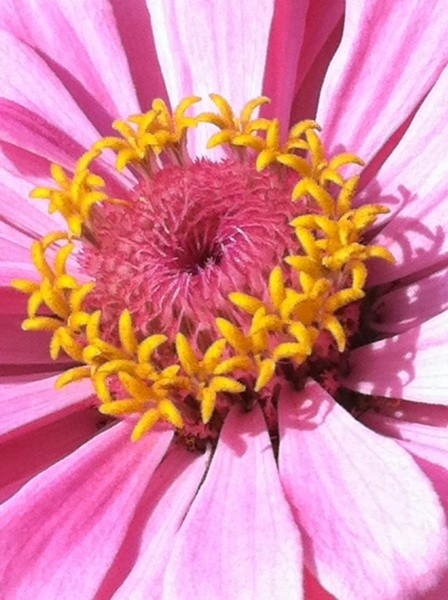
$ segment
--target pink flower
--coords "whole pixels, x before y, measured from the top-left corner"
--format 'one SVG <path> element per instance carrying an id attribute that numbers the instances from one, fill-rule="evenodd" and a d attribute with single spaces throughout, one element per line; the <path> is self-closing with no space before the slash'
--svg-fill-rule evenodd
<path id="1" fill-rule="evenodd" d="M 448 590 L 447 322 L 446 143 L 447 45 L 448 19 L 444 0 L 367 0 L 345 3 L 333 0 L 153 1 L 24 0 L 0 3 L 0 159 L 2 198 L 0 205 L 1 391 L 1 471 L 0 596 L 10 599 L 216 599 L 325 598 L 379 600 L 446 597 Z M 36 280 L 29 252 L 32 241 L 68 227 L 58 211 L 49 216 L 46 203 L 27 199 L 32 188 L 53 187 L 50 162 L 72 173 L 78 158 L 102 136 L 111 136 L 111 121 L 147 111 L 155 97 L 175 105 L 194 93 L 207 99 L 210 92 L 222 94 L 236 110 L 262 93 L 273 99 L 262 115 L 279 118 L 286 130 L 300 119 L 317 118 L 328 155 L 353 151 L 367 162 L 354 204 L 380 203 L 390 209 L 368 235 L 373 243 L 391 251 L 396 263 L 369 262 L 368 294 L 362 302 L 347 304 L 342 326 L 353 348 L 341 356 L 329 334 L 319 336 L 312 355 L 289 377 L 281 360 L 269 396 L 247 393 L 245 413 L 237 402 L 223 410 L 217 444 L 208 436 L 202 452 L 191 452 L 173 439 L 173 428 L 159 424 L 134 444 L 129 440 L 136 419 L 111 420 L 99 413 L 90 378 L 56 390 L 56 378 L 74 363 L 67 355 L 51 362 L 48 355 L 49 333 L 20 331 L 27 310 L 25 297 L 9 287 L 12 279 Z M 274 211 L 289 183 L 268 182 L 276 191 L 272 210 L 260 216 L 256 195 L 265 183 L 258 178 L 251 190 L 236 188 L 230 227 L 240 218 L 241 198 L 251 194 L 248 216 L 259 228 L 250 240 L 259 262 L 240 257 L 245 278 L 227 269 L 238 283 L 256 278 L 253 262 L 270 270 L 291 247 Z M 93 249 L 68 263 L 78 280 L 104 279 L 89 300 L 110 311 L 111 331 L 120 313 L 132 299 L 138 334 L 159 333 L 145 330 L 142 301 L 158 293 L 155 285 L 116 308 L 108 296 L 126 274 L 126 261 L 116 259 L 106 277 L 109 254 Z M 120 253 L 143 228 L 142 219 L 126 223 L 126 208 L 106 204 L 107 223 L 93 222 L 105 240 L 118 244 L 117 228 L 123 225 Z M 215 310 L 233 316 L 237 310 L 224 304 L 231 288 L 216 280 L 207 307 L 188 306 L 188 318 L 197 310 L 195 332 Z M 163 325 L 183 288 L 176 284 L 151 315 Z M 197 245 L 218 235 L 210 228 L 217 216 L 207 211 L 205 220 L 194 214 Z M 138 189 L 133 169 L 114 175 L 114 193 Z M 185 270 L 203 269 L 217 258 L 212 242 Z M 192 166 L 189 183 L 195 178 L 212 186 L 213 177 Z M 188 245 L 181 259 L 191 258 L 190 237 L 180 226 L 177 239 Z M 283 241 L 270 248 L 273 237 L 259 233 L 267 222 Z M 163 419 L 176 424 L 178 415 L 167 402 Z M 189 150 L 199 153 L 205 144 L 199 132 Z M 123 292 L 113 292 L 119 300 L 135 282 L 130 276 Z M 106 156 L 101 168 L 110 175 L 112 162 Z M 239 166 L 228 173 L 243 181 Z M 264 278 L 253 286 L 263 296 Z M 163 201 L 155 212 L 154 224 L 164 209 Z M 173 220 L 172 237 L 177 210 L 166 208 Z M 184 346 L 184 363 L 194 364 Z M 125 316 L 122 327 L 132 345 Z M 210 423 L 203 413 L 198 429 Z"/>

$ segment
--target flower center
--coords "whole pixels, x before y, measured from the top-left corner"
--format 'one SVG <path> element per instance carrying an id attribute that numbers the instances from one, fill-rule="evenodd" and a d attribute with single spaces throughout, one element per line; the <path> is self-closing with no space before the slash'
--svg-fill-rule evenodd
<path id="1" fill-rule="evenodd" d="M 256 171 L 254 163 L 244 164 L 232 158 L 216 163 L 204 160 L 184 166 L 174 165 L 166 167 L 149 179 L 145 179 L 129 194 L 129 205 L 105 205 L 97 209 L 91 220 L 91 231 L 96 244 L 84 247 L 82 262 L 84 270 L 95 282 L 95 289 L 89 296 L 87 304 L 91 311 L 101 310 L 103 331 L 116 332 L 119 315 L 126 309 L 132 314 L 134 326 L 142 336 L 158 330 L 174 338 L 178 331 L 188 335 L 193 323 L 212 329 L 217 315 L 228 310 L 228 294 L 236 289 L 249 287 L 253 294 L 263 294 L 270 266 L 280 262 L 294 247 L 293 231 L 288 224 L 294 213 L 290 198 L 293 181 L 281 181 L 275 173 Z"/>
<path id="2" fill-rule="evenodd" d="M 363 233 L 387 209 L 373 204 L 352 208 L 359 177 L 341 174 L 347 164 L 363 164 L 356 156 L 345 153 L 327 158 L 314 121 L 303 121 L 292 127 L 286 141 L 281 143 L 279 121 L 252 117 L 257 108 L 269 100 L 263 97 L 248 102 L 238 118 L 223 97 L 211 94 L 218 112 L 189 117 L 185 112 L 200 98 L 185 98 L 171 114 L 162 100 L 155 100 L 150 112 L 113 123 L 120 136 L 101 139 L 79 159 L 71 176 L 58 165 L 51 165 L 56 188 L 36 188 L 31 197 L 49 200 L 49 212 L 59 211 L 66 221 L 67 231 L 56 231 L 33 243 L 31 254 L 41 281 L 14 280 L 13 287 L 30 295 L 23 329 L 51 331 L 50 354 L 55 360 L 63 351 L 79 364 L 59 377 L 58 387 L 87 376 L 92 379 L 102 414 L 135 421 L 132 437 L 136 441 L 159 422 L 175 428 L 180 441 L 197 450 L 216 440 L 227 412 L 236 402 L 248 411 L 256 402 L 263 409 L 272 437 L 276 438 L 276 388 L 280 378 L 299 388 L 310 374 L 330 390 L 335 385 L 334 376 L 351 335 L 356 331 L 367 272 L 365 262 L 371 258 L 394 259 L 385 248 L 363 244 Z M 187 131 L 205 121 L 220 130 L 209 139 L 208 147 L 222 146 L 227 157 L 219 162 L 191 159 L 187 150 Z M 116 154 L 116 171 L 127 171 L 137 184 L 115 197 L 116 179 L 95 174 L 91 167 L 108 172 L 99 158 L 110 150 Z M 82 284 L 72 273 L 76 261 L 82 269 Z"/>

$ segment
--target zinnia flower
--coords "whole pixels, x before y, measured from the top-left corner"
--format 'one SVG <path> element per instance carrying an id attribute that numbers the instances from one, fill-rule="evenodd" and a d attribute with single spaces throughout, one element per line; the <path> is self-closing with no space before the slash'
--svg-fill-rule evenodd
<path id="1" fill-rule="evenodd" d="M 447 597 L 448 589 L 447 357 L 446 124 L 448 19 L 444 0 L 285 1 L 121 0 L 21 0 L 0 3 L 1 221 L 1 458 L 0 596 L 10 599 L 273 599 L 323 598 L 381 600 Z"/>

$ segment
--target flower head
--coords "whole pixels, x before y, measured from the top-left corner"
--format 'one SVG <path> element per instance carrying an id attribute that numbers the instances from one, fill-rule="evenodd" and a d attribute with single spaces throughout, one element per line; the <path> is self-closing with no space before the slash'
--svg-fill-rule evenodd
<path id="1" fill-rule="evenodd" d="M 18 456 L 17 474 L 4 487 L 3 516 L 9 523 L 0 537 L 6 591 L 19 599 L 33 585 L 43 597 L 131 598 L 314 598 L 318 587 L 339 598 L 415 598 L 443 592 L 447 583 L 446 474 L 444 378 L 435 366 L 446 353 L 444 303 L 421 301 L 422 290 L 439 289 L 444 279 L 444 235 L 433 222 L 443 209 L 444 177 L 427 169 L 436 141 L 422 146 L 427 161 L 414 162 L 413 151 L 445 126 L 437 109 L 445 87 L 443 56 L 427 65 L 413 53 L 404 68 L 400 48 L 412 42 L 425 55 L 443 39 L 447 23 L 439 0 L 421 11 L 422 26 L 415 26 L 409 6 L 399 2 L 385 15 L 376 2 L 346 7 L 342 40 L 339 28 L 344 6 L 334 2 L 323 17 L 319 3 L 298 7 L 301 18 L 285 3 L 265 1 L 254 21 L 251 4 L 210 6 L 196 1 L 190 14 L 175 14 L 180 5 L 156 2 L 127 12 L 125 3 L 100 1 L 95 7 L 79 4 L 82 15 L 61 1 L 39 8 L 40 26 L 25 1 L 18 12 L 27 34 L 8 7 L 0 10 L 0 21 L 7 30 L 0 40 L 15 49 L 1 60 L 14 85 L 3 80 L 0 106 L 5 122 L 0 168 L 17 204 L 4 203 L 5 261 L 0 268 L 14 339 L 8 340 L 4 447 L 11 474 Z M 150 83 L 139 56 L 153 43 Z M 290 32 L 288 49 L 283 43 L 294 19 L 308 25 Z M 19 85 L 26 66 L 31 72 L 31 86 Z M 321 91 L 316 117 L 311 97 Z M 402 238 L 409 232 L 419 232 L 407 245 Z M 48 41 L 42 34 L 47 26 L 55 33 Z M 31 455 L 36 447 L 45 448 L 36 460 Z M 326 77 L 318 70 L 331 61 Z M 44 94 L 36 79 L 47 82 Z"/>

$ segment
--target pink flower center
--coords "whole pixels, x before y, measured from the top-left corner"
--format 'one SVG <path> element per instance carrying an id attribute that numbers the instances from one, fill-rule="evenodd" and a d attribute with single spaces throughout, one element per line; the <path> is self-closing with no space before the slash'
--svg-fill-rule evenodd
<path id="1" fill-rule="evenodd" d="M 299 389 L 310 375 L 335 395 L 339 388 L 339 375 L 346 351 L 357 329 L 367 273 L 366 263 L 371 257 L 394 261 L 385 248 L 363 244 L 363 233 L 385 209 L 377 205 L 352 206 L 359 178 L 342 174 L 346 165 L 363 164 L 355 155 L 345 153 L 328 157 L 318 135 L 319 127 L 314 121 L 302 121 L 291 128 L 285 141 L 281 141 L 279 121 L 252 117 L 253 112 L 269 100 L 263 97 L 248 102 L 238 118 L 222 96 L 210 95 L 219 112 L 189 116 L 184 113 L 200 98 L 185 98 L 171 114 L 163 100 L 155 100 L 150 111 L 113 124 L 120 136 L 101 139 L 79 159 L 71 176 L 56 164 L 51 169 L 56 188 L 35 188 L 31 197 L 50 200 L 49 211 L 62 214 L 68 230 L 51 233 L 32 244 L 32 259 L 42 281 L 15 280 L 14 287 L 30 295 L 24 329 L 51 331 L 50 354 L 55 359 L 63 351 L 78 364 L 58 378 L 58 387 L 88 376 L 93 382 L 100 412 L 114 418 L 130 418 L 135 424 L 131 438 L 136 441 L 157 424 L 175 428 L 178 440 L 198 450 L 217 439 L 225 416 L 235 403 L 248 411 L 257 403 L 264 413 L 273 441 L 277 436 L 276 391 L 281 380 Z M 219 129 L 208 141 L 208 147 L 224 146 L 224 161 L 192 160 L 187 153 L 187 132 L 205 121 Z M 119 198 L 112 197 L 113 184 L 90 169 L 105 151 L 116 153 L 116 171 L 129 170 L 129 179 L 139 182 Z M 70 271 L 72 253 L 88 282 L 80 283 Z"/>

